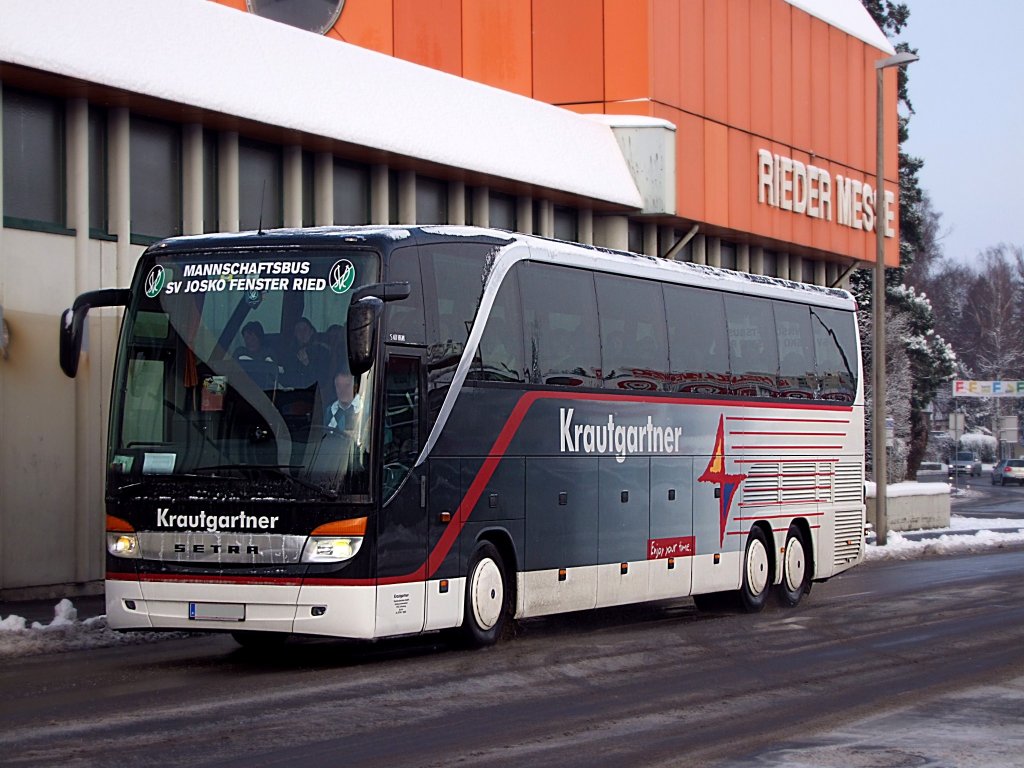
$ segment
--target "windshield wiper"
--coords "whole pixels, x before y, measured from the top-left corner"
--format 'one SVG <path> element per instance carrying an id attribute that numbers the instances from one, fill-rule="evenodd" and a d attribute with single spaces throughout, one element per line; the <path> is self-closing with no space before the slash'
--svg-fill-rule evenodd
<path id="1" fill-rule="evenodd" d="M 195 468 L 183 476 L 198 476 L 202 474 L 210 477 L 228 479 L 224 476 L 213 474 L 220 471 L 231 470 L 243 475 L 247 470 L 265 471 L 273 474 L 274 476 L 284 478 L 300 486 L 313 491 L 327 498 L 334 500 L 338 498 L 338 493 L 333 489 L 323 487 L 297 476 L 291 474 L 285 470 L 301 469 L 304 465 L 298 464 L 222 464 L 218 465 L 209 465 Z"/>

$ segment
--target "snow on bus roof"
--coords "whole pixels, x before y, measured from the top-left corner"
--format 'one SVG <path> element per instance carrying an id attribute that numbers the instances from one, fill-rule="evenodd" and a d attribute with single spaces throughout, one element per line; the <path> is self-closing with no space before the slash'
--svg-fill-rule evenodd
<path id="1" fill-rule="evenodd" d="M 561 108 L 203 0 L 4 0 L 0 39 L 0 61 L 281 128 L 633 208 L 641 208 L 643 201 L 610 127 Z"/>

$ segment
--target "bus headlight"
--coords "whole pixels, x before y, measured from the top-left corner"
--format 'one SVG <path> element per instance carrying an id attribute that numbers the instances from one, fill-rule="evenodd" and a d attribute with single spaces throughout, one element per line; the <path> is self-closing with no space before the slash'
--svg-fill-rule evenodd
<path id="1" fill-rule="evenodd" d="M 363 538 L 359 537 L 333 536 L 329 537 L 321 536 L 311 536 L 307 541 L 302 556 L 302 563 L 335 563 L 345 561 L 355 556 L 361 547 Z"/>
<path id="2" fill-rule="evenodd" d="M 106 536 L 107 540 L 107 548 L 109 553 L 114 556 L 124 558 L 141 558 L 141 552 L 136 533 L 114 532 L 107 532 Z"/>

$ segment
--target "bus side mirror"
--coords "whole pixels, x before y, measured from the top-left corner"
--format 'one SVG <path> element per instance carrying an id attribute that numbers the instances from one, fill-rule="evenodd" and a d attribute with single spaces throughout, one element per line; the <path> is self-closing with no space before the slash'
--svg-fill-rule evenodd
<path id="1" fill-rule="evenodd" d="M 129 289 L 103 289 L 84 293 L 78 296 L 72 306 L 64 311 L 61 316 L 59 334 L 59 360 L 62 371 L 70 378 L 74 378 L 77 374 L 84 330 L 84 323 L 89 311 L 92 307 L 113 306 L 126 306 L 130 295 Z"/>
<path id="2" fill-rule="evenodd" d="M 375 355 L 378 321 L 383 312 L 384 302 L 375 296 L 367 296 L 350 304 L 347 316 L 347 334 L 349 367 L 353 376 L 358 376 L 369 370 L 372 366 Z"/>

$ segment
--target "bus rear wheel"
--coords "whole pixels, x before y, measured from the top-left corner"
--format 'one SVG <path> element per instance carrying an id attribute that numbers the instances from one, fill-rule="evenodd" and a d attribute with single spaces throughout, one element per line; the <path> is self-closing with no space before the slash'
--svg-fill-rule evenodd
<path id="1" fill-rule="evenodd" d="M 746 612 L 753 613 L 761 611 L 766 604 L 770 583 L 770 562 L 767 542 L 764 532 L 756 526 L 751 531 L 747 541 L 743 561 L 743 579 L 740 591 L 740 601 L 742 609 Z"/>
<path id="2" fill-rule="evenodd" d="M 501 555 L 492 543 L 484 541 L 477 546 L 470 559 L 466 583 L 463 633 L 466 641 L 473 647 L 490 646 L 503 637 L 510 623 L 511 603 L 511 592 L 508 587 L 506 572 Z"/>
<path id="3" fill-rule="evenodd" d="M 779 602 L 786 607 L 794 607 L 800 602 L 804 595 L 810 592 L 811 586 L 812 567 L 808 557 L 808 548 L 804 538 L 804 534 L 798 526 L 791 525 L 788 532 L 783 557 L 782 580 L 778 590 Z"/>

